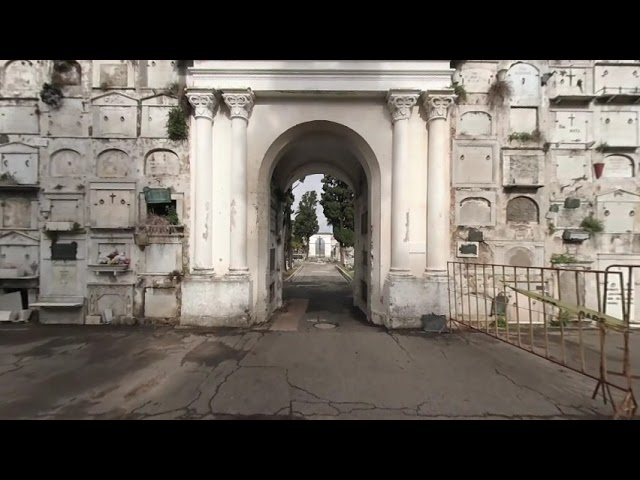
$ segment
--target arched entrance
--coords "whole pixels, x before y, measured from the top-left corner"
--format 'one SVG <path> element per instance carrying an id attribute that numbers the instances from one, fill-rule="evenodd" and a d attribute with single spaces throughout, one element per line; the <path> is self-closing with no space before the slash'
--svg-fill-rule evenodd
<path id="1" fill-rule="evenodd" d="M 328 174 L 338 178 L 350 186 L 355 193 L 354 210 L 355 223 L 353 300 L 356 306 L 374 323 L 380 323 L 371 310 L 382 311 L 382 305 L 372 304 L 376 298 L 380 299 L 381 286 L 380 223 L 381 214 L 380 195 L 380 168 L 374 152 L 368 144 L 357 132 L 340 123 L 321 120 L 315 120 L 296 125 L 282 133 L 274 140 L 264 156 L 259 174 L 260 191 L 258 205 L 270 205 L 269 212 L 258 211 L 258 253 L 256 321 L 266 321 L 274 311 L 282 305 L 283 278 L 285 253 L 282 214 L 272 188 L 276 187 L 281 191 L 288 190 L 297 179 L 314 174 Z M 318 245 L 312 245 L 313 252 Z"/>

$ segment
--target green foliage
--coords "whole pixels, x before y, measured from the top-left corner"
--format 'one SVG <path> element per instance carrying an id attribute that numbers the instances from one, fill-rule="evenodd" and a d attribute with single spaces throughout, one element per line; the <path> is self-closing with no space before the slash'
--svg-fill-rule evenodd
<path id="1" fill-rule="evenodd" d="M 496 106 L 504 104 L 508 98 L 512 95 L 513 91 L 511 84 L 509 82 L 502 80 L 496 80 L 491 86 L 487 94 L 488 102 L 491 106 Z"/>
<path id="2" fill-rule="evenodd" d="M 334 236 L 342 248 L 352 247 L 354 244 L 354 230 L 355 226 L 354 213 L 354 193 L 347 184 L 327 174 L 322 180 L 323 186 L 320 204 L 322 205 L 324 214 L 327 219 L 327 223 L 333 227 L 333 232 Z"/>
<path id="3" fill-rule="evenodd" d="M 298 206 L 293 226 L 293 233 L 294 237 L 304 240 L 305 247 L 308 255 L 309 242 L 309 238 L 318 232 L 319 226 L 316 212 L 316 208 L 318 204 L 317 194 L 314 190 L 304 193 Z"/>
<path id="4" fill-rule="evenodd" d="M 46 104 L 54 108 L 58 108 L 61 106 L 63 98 L 63 93 L 59 87 L 48 83 L 44 83 L 40 95 L 41 100 Z"/>
<path id="5" fill-rule="evenodd" d="M 179 107 L 175 107 L 169 111 L 166 125 L 168 138 L 173 141 L 185 141 L 188 137 L 189 129 L 183 109 Z"/>
<path id="6" fill-rule="evenodd" d="M 581 223 L 580 226 L 582 229 L 591 233 L 599 233 L 604 231 L 604 223 L 600 220 L 596 218 L 591 215 L 591 216 L 584 218 Z"/>
<path id="7" fill-rule="evenodd" d="M 170 225 L 180 225 L 180 220 L 177 213 L 176 207 L 172 206 L 168 208 L 168 212 L 166 216 L 166 218 Z"/>
<path id="8" fill-rule="evenodd" d="M 575 256 L 567 254 L 553 254 L 551 257 L 551 263 L 556 264 L 567 264 L 578 263 L 578 261 Z"/>
<path id="9" fill-rule="evenodd" d="M 460 84 L 456 83 L 448 87 L 453 89 L 456 96 L 457 96 L 456 100 L 456 104 L 462 104 L 466 102 L 467 97 L 467 93 L 465 87 Z"/>
<path id="10" fill-rule="evenodd" d="M 514 132 L 509 135 L 509 141 L 529 142 L 533 141 L 534 142 L 539 142 L 542 138 L 542 133 L 537 129 L 530 133 L 528 132 Z"/>
<path id="11" fill-rule="evenodd" d="M 607 143 L 605 142 L 601 142 L 595 149 L 595 151 L 600 153 L 603 152 L 609 147 Z"/>
<path id="12" fill-rule="evenodd" d="M 298 238 L 299 237 L 292 236 L 291 243 L 290 241 L 291 248 L 295 251 L 299 251 L 303 249 L 304 245 L 302 239 Z"/>

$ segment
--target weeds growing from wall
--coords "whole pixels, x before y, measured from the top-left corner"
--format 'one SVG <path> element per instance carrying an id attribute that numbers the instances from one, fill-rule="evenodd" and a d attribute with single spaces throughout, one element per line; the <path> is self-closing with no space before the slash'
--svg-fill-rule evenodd
<path id="1" fill-rule="evenodd" d="M 167 129 L 167 135 L 170 140 L 175 141 L 184 141 L 188 139 L 189 129 L 184 110 L 179 106 L 171 109 L 168 115 L 166 127 Z"/>
<path id="2" fill-rule="evenodd" d="M 583 219 L 580 225 L 581 228 L 586 231 L 592 233 L 600 233 L 604 231 L 604 223 L 600 220 L 592 216 L 590 216 Z"/>
<path id="3" fill-rule="evenodd" d="M 40 95 L 41 100 L 46 104 L 56 109 L 60 107 L 62 103 L 63 98 L 63 94 L 61 90 L 58 86 L 48 83 L 44 83 Z"/>
<path id="4" fill-rule="evenodd" d="M 499 106 L 504 104 L 511 96 L 513 91 L 512 87 L 510 83 L 504 80 L 496 80 L 490 87 L 487 95 L 488 103 L 493 106 Z"/>

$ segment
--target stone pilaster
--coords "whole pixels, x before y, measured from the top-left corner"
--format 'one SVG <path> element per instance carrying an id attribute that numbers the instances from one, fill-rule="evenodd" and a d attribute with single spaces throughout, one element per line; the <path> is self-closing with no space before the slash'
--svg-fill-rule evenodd
<path id="1" fill-rule="evenodd" d="M 195 183 L 193 190 L 195 201 L 195 210 L 192 214 L 192 227 L 194 231 L 194 251 L 192 269 L 195 273 L 213 273 L 213 231 L 212 198 L 213 184 L 212 131 L 213 119 L 219 104 L 212 92 L 188 93 L 189 101 L 193 107 L 196 121 L 196 142 L 195 159 L 193 163 Z"/>
<path id="2" fill-rule="evenodd" d="M 392 91 L 388 93 L 387 101 L 393 125 L 392 158 L 392 181 L 391 252 L 390 275 L 399 276 L 410 276 L 409 240 L 408 235 L 409 211 L 409 191 L 407 187 L 410 182 L 411 174 L 409 150 L 409 121 L 413 108 L 417 103 L 420 93 L 416 91 Z"/>
<path id="3" fill-rule="evenodd" d="M 447 119 L 450 108 L 454 104 L 455 96 L 451 91 L 427 92 L 424 98 L 424 104 L 428 117 L 428 156 L 427 191 L 427 247 L 426 274 L 446 274 L 447 264 L 450 257 L 450 200 L 451 196 L 450 157 L 448 150 L 450 136 Z"/>
<path id="4" fill-rule="evenodd" d="M 241 90 L 239 91 L 225 91 L 222 95 L 225 103 L 228 107 L 231 121 L 231 174 L 230 178 L 231 188 L 231 220 L 230 225 L 231 235 L 229 275 L 248 275 L 247 246 L 247 149 L 247 132 L 248 122 L 254 106 L 254 94 L 249 90 Z"/>

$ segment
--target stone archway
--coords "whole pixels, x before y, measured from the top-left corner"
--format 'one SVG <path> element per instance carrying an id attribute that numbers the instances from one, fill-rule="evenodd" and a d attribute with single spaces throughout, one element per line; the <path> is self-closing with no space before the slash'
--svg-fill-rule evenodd
<path id="1" fill-rule="evenodd" d="M 376 304 L 374 299 L 380 299 L 382 290 L 381 275 L 381 240 L 380 169 L 377 158 L 369 144 L 357 132 L 340 123 L 323 120 L 311 120 L 292 127 L 279 135 L 271 144 L 264 156 L 258 176 L 259 188 L 257 205 L 266 207 L 272 205 L 271 188 L 272 182 L 285 192 L 300 177 L 316 174 L 331 174 L 348 184 L 355 192 L 355 245 L 354 304 L 362 310 L 370 321 L 380 323 L 381 316 L 372 315 L 372 311 L 383 311 L 383 303 Z M 258 230 L 255 321 L 265 322 L 274 310 L 282 305 L 282 267 L 278 273 L 272 259 L 283 260 L 283 245 L 273 240 L 281 232 L 273 230 L 270 209 L 258 207 Z"/>

